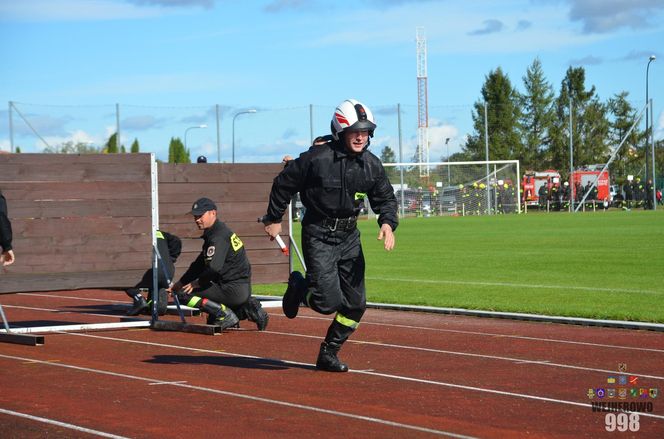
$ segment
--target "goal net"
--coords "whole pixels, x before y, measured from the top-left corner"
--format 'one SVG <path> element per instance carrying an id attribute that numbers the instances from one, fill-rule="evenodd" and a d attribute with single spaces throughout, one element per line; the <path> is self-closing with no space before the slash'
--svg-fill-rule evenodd
<path id="1" fill-rule="evenodd" d="M 449 162 L 411 163 L 384 163 L 387 174 L 394 188 L 402 217 L 414 216 L 457 215 L 462 216 L 519 213 L 521 208 L 520 204 L 519 165 L 518 160 L 499 161 Z M 427 172 L 421 172 L 421 168 L 426 168 Z"/>

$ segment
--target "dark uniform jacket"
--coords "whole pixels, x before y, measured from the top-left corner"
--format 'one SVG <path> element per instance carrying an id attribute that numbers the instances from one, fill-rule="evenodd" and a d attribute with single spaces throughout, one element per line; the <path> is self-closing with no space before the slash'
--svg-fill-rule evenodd
<path id="1" fill-rule="evenodd" d="M 389 224 L 394 231 L 398 227 L 397 203 L 393 188 L 388 180 L 381 162 L 377 157 L 366 149 L 358 154 L 348 152 L 341 141 L 334 141 L 311 149 L 303 153 L 288 166 L 274 179 L 267 214 L 269 220 L 275 222 L 280 221 L 293 194 L 300 192 L 302 203 L 307 209 L 303 224 L 318 223 L 327 218 L 348 218 L 357 216 L 361 207 L 360 202 L 366 194 L 372 209 L 378 214 L 378 225 Z"/>
<path id="2" fill-rule="evenodd" d="M 180 281 L 183 285 L 197 279 L 202 287 L 211 282 L 222 284 L 237 281 L 250 283 L 251 273 L 251 267 L 243 243 L 239 237 L 234 233 L 222 222 L 217 220 L 211 227 L 205 230 L 202 236 L 204 241 L 201 253 L 184 274 Z"/>
<path id="3" fill-rule="evenodd" d="M 11 224 L 8 218 L 8 213 L 7 208 L 6 201 L 4 197 L 0 191 L 0 247 L 2 247 L 3 251 L 7 251 L 12 250 L 12 231 Z"/>

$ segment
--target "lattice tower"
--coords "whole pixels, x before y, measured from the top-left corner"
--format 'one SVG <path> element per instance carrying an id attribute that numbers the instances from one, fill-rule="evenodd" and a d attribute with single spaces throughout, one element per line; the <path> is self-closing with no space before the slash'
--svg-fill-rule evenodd
<path id="1" fill-rule="evenodd" d="M 423 27 L 416 27 L 417 73 L 418 103 L 418 159 L 420 163 L 429 163 L 428 123 L 428 100 L 427 77 L 427 50 L 426 39 Z M 420 166 L 420 177 L 429 177 L 429 166 Z"/>

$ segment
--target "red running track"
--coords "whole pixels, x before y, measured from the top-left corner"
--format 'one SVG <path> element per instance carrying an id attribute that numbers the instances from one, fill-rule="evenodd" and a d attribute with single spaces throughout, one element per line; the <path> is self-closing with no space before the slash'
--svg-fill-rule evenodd
<path id="1" fill-rule="evenodd" d="M 464 437 L 498 438 L 525 437 L 550 438 L 616 437 L 664 438 L 664 333 L 369 309 L 357 331 L 339 354 L 351 366 L 351 373 L 337 374 L 315 371 L 313 364 L 330 319 L 303 308 L 295 320 L 287 320 L 278 308 L 269 308 L 271 320 L 267 331 L 259 333 L 251 322 L 242 322 L 242 328 L 214 336 L 156 331 L 145 329 L 46 334 L 45 346 L 0 345 L 0 437 L 100 437 L 169 438 L 189 437 L 262 438 L 358 437 L 377 438 Z M 9 295 L 0 298 L 12 325 L 118 322 L 129 301 L 123 292 L 95 290 Z M 591 402 L 641 403 L 638 419 L 613 412 L 593 412 Z M 588 388 L 627 388 L 626 398 L 587 398 Z M 619 378 L 618 363 L 627 364 L 626 376 L 637 377 L 636 385 L 608 384 L 609 377 Z M 630 388 L 659 389 L 656 398 L 629 395 Z M 607 415 L 626 431 L 607 432 Z M 203 324 L 203 316 L 188 319 Z"/>

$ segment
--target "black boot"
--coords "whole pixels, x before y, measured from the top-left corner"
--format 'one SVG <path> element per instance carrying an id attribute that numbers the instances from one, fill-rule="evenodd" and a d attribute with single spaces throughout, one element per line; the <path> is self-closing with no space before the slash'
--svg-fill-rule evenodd
<path id="1" fill-rule="evenodd" d="M 147 312 L 149 307 L 147 302 L 143 296 L 139 293 L 133 297 L 133 304 L 131 308 L 127 311 L 126 316 L 136 316 L 144 312 Z"/>
<path id="2" fill-rule="evenodd" d="M 301 273 L 297 271 L 293 271 L 289 276 L 288 287 L 284 294 L 282 301 L 282 308 L 284 313 L 290 320 L 297 316 L 299 310 L 299 306 L 303 299 L 303 296 L 306 289 L 304 288 L 305 280 Z"/>
<path id="3" fill-rule="evenodd" d="M 255 323 L 256 323 L 258 331 L 264 331 L 267 327 L 269 320 L 269 316 L 262 306 L 259 300 L 252 296 L 250 296 L 247 302 L 243 306 L 241 310 L 247 317 L 247 319 Z"/>
<path id="4" fill-rule="evenodd" d="M 238 326 L 239 320 L 235 313 L 230 308 L 204 298 L 201 308 L 204 312 L 208 313 L 207 324 L 210 325 L 215 325 L 220 327 L 222 331 L 229 328 Z"/>
<path id="5" fill-rule="evenodd" d="M 331 372 L 348 372 L 348 366 L 340 361 L 337 356 L 337 354 L 342 346 L 334 343 L 322 342 L 316 364 L 316 369 Z"/>

